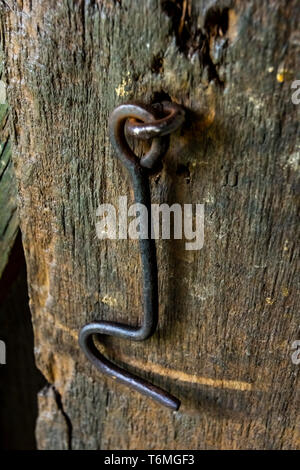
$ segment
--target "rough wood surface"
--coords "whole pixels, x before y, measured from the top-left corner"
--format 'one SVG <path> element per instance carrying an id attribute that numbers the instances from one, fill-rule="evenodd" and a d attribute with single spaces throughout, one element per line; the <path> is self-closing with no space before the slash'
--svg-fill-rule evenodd
<path id="1" fill-rule="evenodd" d="M 39 395 L 38 448 L 111 449 L 231 449 L 254 448 L 261 449 L 300 448 L 297 427 L 297 380 L 300 368 L 291 362 L 291 345 L 299 333 L 299 299 L 296 292 L 297 236 L 298 131 L 297 108 L 291 101 L 291 83 L 297 76 L 300 39 L 297 29 L 300 8 L 296 0 L 214 2 L 145 0 L 139 1 L 20 0 L 6 3 L 2 26 L 5 33 L 8 92 L 13 111 L 11 129 L 14 140 L 13 156 L 18 180 L 20 218 L 27 263 L 37 363 L 50 385 Z M 173 135 L 162 173 L 151 181 L 153 202 L 205 203 L 205 241 L 202 251 L 186 252 L 183 244 L 172 241 L 158 241 L 160 308 L 159 329 L 153 338 L 142 344 L 107 338 L 105 348 L 107 355 L 123 365 L 169 390 L 184 402 L 178 413 L 172 413 L 94 371 L 78 348 L 77 336 L 80 326 L 97 318 L 136 324 L 140 317 L 140 273 L 138 245 L 131 241 L 101 241 L 96 238 L 95 212 L 100 202 L 117 203 L 120 195 L 132 194 L 129 179 L 114 157 L 107 134 L 108 115 L 115 106 L 132 98 L 150 102 L 168 96 L 188 109 L 188 119 L 181 132 Z"/>

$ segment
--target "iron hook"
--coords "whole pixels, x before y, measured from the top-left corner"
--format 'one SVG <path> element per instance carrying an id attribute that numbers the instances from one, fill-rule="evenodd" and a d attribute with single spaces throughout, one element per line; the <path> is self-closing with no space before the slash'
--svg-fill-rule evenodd
<path id="1" fill-rule="evenodd" d="M 112 145 L 117 156 L 127 169 L 132 179 L 135 198 L 135 202 L 145 205 L 148 210 L 148 223 L 149 231 L 151 226 L 150 213 L 150 207 L 151 201 L 147 170 L 144 168 L 151 168 L 155 163 L 167 150 L 169 142 L 168 134 L 177 129 L 184 120 L 184 111 L 177 104 L 163 102 L 162 111 L 168 115 L 159 119 L 157 108 L 148 106 L 138 103 L 132 103 L 124 104 L 114 109 L 109 120 L 109 132 Z M 108 335 L 136 341 L 142 341 L 152 336 L 156 329 L 158 320 L 158 286 L 155 242 L 149 233 L 148 239 L 139 239 L 143 278 L 143 305 L 144 311 L 141 327 L 135 327 L 115 322 L 101 321 L 93 322 L 86 325 L 79 332 L 79 343 L 86 356 L 99 371 L 113 378 L 165 406 L 174 410 L 178 410 L 181 402 L 169 393 L 154 385 L 126 371 L 105 358 L 96 347 L 92 335 Z M 145 139 L 153 138 L 150 151 L 139 160 L 128 144 L 125 135 L 125 127 L 128 134 Z"/>

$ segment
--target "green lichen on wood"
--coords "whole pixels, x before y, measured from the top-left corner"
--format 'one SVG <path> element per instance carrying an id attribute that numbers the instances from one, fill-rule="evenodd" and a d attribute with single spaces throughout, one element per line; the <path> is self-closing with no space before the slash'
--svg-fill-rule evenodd
<path id="1" fill-rule="evenodd" d="M 17 203 L 16 184 L 11 156 L 11 144 L 8 131 L 7 119 L 8 117 L 8 106 L 6 102 L 5 89 L 5 84 L 3 80 L 3 62 L 2 51 L 0 51 L 0 278 L 8 261 L 10 251 L 13 245 L 18 229 Z"/>

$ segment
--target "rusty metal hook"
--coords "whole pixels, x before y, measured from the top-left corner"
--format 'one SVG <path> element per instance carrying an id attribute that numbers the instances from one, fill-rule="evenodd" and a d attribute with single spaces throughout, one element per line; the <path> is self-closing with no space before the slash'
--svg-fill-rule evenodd
<path id="1" fill-rule="evenodd" d="M 116 155 L 129 171 L 133 184 L 135 202 L 143 204 L 148 210 L 148 225 L 150 231 L 151 223 L 150 216 L 151 215 L 150 206 L 151 201 L 147 170 L 144 168 L 152 168 L 157 160 L 162 157 L 168 148 L 169 140 L 168 135 L 179 127 L 184 119 L 184 110 L 174 103 L 164 102 L 160 105 L 146 106 L 139 103 L 130 103 L 119 106 L 112 112 L 109 122 L 110 139 Z M 138 327 L 107 321 L 93 322 L 84 326 L 79 332 L 79 343 L 86 356 L 99 371 L 138 391 L 165 406 L 177 411 L 181 403 L 178 399 L 160 388 L 126 371 L 105 358 L 94 345 L 93 335 L 108 335 L 138 341 L 146 340 L 155 332 L 158 320 L 158 289 L 155 241 L 151 239 L 150 232 L 147 239 L 139 239 L 143 276 L 143 307 L 144 311 L 142 325 Z M 133 152 L 127 142 L 125 133 L 143 139 L 152 139 L 151 149 L 140 159 Z M 158 116 L 162 113 L 166 114 L 162 119 Z"/>

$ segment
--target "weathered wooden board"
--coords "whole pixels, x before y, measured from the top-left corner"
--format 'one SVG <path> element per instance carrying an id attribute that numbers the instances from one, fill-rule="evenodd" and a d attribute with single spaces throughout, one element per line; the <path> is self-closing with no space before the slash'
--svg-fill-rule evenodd
<path id="1" fill-rule="evenodd" d="M 13 170 L 13 166 L 11 158 L 11 146 L 8 129 L 8 107 L 6 97 L 6 88 L 5 83 L 2 79 L 3 71 L 3 63 L 2 42 L 0 37 L 0 278 L 8 260 L 9 254 L 16 237 L 19 225 L 17 211 L 17 198 L 16 183 Z"/>
<path id="2" fill-rule="evenodd" d="M 12 108 L 11 129 L 14 142 L 13 157 L 18 181 L 20 219 L 27 262 L 37 364 L 51 385 L 40 394 L 37 439 L 39 448 L 110 449 L 185 449 L 300 448 L 297 430 L 297 380 L 300 368 L 291 361 L 291 345 L 299 333 L 299 303 L 296 273 L 299 230 L 297 216 L 298 154 L 297 148 L 298 108 L 291 101 L 291 82 L 297 78 L 299 50 L 299 4 L 294 0 L 216 2 L 143 0 L 139 1 L 22 0 L 8 4 L 1 24 L 6 38 L 5 49 L 9 100 Z M 167 96 L 186 107 L 189 116 L 182 130 L 173 135 L 162 173 L 151 180 L 153 202 L 205 203 L 205 240 L 203 249 L 192 253 L 184 250 L 184 245 L 171 240 L 157 242 L 160 286 L 160 319 L 157 334 L 142 345 L 108 338 L 104 345 L 108 356 L 180 397 L 183 403 L 179 413 L 170 412 L 94 371 L 77 346 L 78 329 L 89 320 L 108 319 L 136 324 L 140 317 L 140 273 L 138 245 L 131 241 L 99 241 L 95 235 L 96 209 L 101 202 L 117 203 L 120 195 L 132 194 L 129 180 L 112 153 L 107 130 L 108 115 L 115 106 L 132 98 L 152 102 Z"/>

